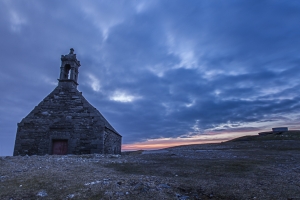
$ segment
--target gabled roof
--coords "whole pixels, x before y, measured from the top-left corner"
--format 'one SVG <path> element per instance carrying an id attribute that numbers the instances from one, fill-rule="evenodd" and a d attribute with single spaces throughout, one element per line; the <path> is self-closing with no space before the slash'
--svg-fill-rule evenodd
<path id="1" fill-rule="evenodd" d="M 98 110 L 94 107 L 83 97 L 82 93 L 77 90 L 77 88 L 68 87 L 64 87 L 59 85 L 32 110 L 20 123 L 38 122 L 42 125 L 49 124 L 52 128 L 64 126 L 69 127 L 80 121 L 80 123 L 84 123 L 85 119 L 92 119 L 94 125 L 109 129 L 119 135 L 120 135 L 110 124 Z M 48 123 L 51 122 L 51 125 Z"/>

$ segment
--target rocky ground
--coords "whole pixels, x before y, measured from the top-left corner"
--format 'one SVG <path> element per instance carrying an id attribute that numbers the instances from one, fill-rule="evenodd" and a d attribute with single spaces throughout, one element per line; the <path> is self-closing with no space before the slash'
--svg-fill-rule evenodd
<path id="1" fill-rule="evenodd" d="M 121 155 L 67 155 L 63 156 L 51 155 L 44 156 L 4 157 L 0 158 L 0 199 L 126 199 L 238 199 L 300 199 L 300 141 L 293 140 L 275 141 L 244 141 L 216 144 L 184 146 L 155 151 L 146 151 L 126 152 Z"/>

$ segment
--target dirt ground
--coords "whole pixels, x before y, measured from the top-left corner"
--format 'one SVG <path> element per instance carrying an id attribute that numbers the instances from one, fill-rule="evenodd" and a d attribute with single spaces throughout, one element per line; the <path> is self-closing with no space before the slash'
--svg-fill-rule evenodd
<path id="1" fill-rule="evenodd" d="M 230 142 L 218 144 L 194 145 L 177 147 L 154 151 L 144 151 L 126 152 L 121 155 L 70 155 L 60 156 L 56 155 L 38 156 L 28 156 L 4 157 L 0 158 L 0 199 L 94 199 L 201 199 L 300 199 L 300 141 L 290 140 L 272 141 L 248 141 Z"/>

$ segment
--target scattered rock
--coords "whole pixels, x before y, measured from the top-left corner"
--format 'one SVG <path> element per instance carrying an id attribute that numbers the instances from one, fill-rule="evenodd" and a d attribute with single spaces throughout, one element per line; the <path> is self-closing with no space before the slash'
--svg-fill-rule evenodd
<path id="1" fill-rule="evenodd" d="M 44 190 L 42 190 L 38 192 L 36 196 L 38 196 L 43 197 L 48 196 L 47 192 Z"/>
<path id="2" fill-rule="evenodd" d="M 83 185 L 87 186 L 97 184 L 102 182 L 100 181 L 93 181 L 95 182 L 86 183 Z"/>
<path id="3" fill-rule="evenodd" d="M 143 192 L 145 192 L 149 190 L 149 187 L 146 185 L 140 182 L 138 183 L 134 186 L 133 190 Z"/>
<path id="4" fill-rule="evenodd" d="M 71 199 L 75 197 L 75 194 L 70 194 L 66 196 L 68 197 L 67 198 Z"/>
<path id="5" fill-rule="evenodd" d="M 117 182 L 118 185 L 122 185 L 122 182 L 120 181 Z"/>
<path id="6" fill-rule="evenodd" d="M 124 192 L 118 192 L 120 191 L 116 192 L 116 195 L 119 196 L 123 196 L 124 194 Z"/>
<path id="7" fill-rule="evenodd" d="M 158 187 L 161 188 L 171 188 L 169 185 L 165 184 L 159 184 Z"/>
<path id="8" fill-rule="evenodd" d="M 187 150 L 168 150 L 168 153 L 133 154 L 123 155 L 117 158 L 110 155 L 95 154 L 83 155 L 72 155 L 20 156 L 0 157 L 0 199 L 28 199 L 30 194 L 23 191 L 34 191 L 32 199 L 106 199 L 175 199 L 179 200 L 200 199 L 271 199 L 276 196 L 280 199 L 287 199 L 292 196 L 298 197 L 299 181 L 298 175 L 300 171 L 300 155 L 299 150 L 287 151 L 272 150 L 265 151 L 252 146 L 249 150 L 227 147 L 217 147 L 221 150 L 210 150 L 206 144 L 200 147 L 183 147 Z M 35 180 L 40 180 L 48 185 L 37 184 Z M 175 153 L 177 157 L 170 157 Z M 280 143 L 280 147 L 284 144 Z"/>
<path id="9" fill-rule="evenodd" d="M 181 200 L 188 200 L 189 198 L 189 196 L 183 195 L 177 193 L 175 194 L 178 199 Z"/>

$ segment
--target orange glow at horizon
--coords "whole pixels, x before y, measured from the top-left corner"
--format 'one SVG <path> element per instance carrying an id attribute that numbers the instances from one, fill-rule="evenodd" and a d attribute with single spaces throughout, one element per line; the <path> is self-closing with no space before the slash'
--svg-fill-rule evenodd
<path id="1" fill-rule="evenodd" d="M 251 127 L 257 127 L 257 130 L 242 130 L 234 132 L 234 130 L 229 131 L 225 131 L 219 132 L 220 131 L 209 130 L 204 134 L 197 135 L 193 136 L 185 135 L 175 138 L 167 138 L 149 139 L 145 141 L 128 144 L 122 144 L 122 151 L 146 150 L 153 150 L 160 149 L 177 146 L 186 145 L 197 144 L 218 143 L 227 141 L 236 138 L 248 135 L 256 135 L 260 132 L 265 131 L 270 131 L 269 127 L 283 126 L 287 126 L 291 129 L 297 130 L 299 127 L 298 122 L 297 124 L 291 123 L 287 124 L 286 122 L 283 124 L 278 124 L 278 122 L 261 122 L 260 125 L 262 126 L 255 126 L 255 124 L 247 124 Z"/>
<path id="2" fill-rule="evenodd" d="M 224 133 L 216 135 L 214 134 L 208 134 L 202 135 L 186 138 L 169 138 L 149 139 L 145 141 L 129 144 L 123 144 L 122 147 L 122 151 L 147 150 L 153 150 L 166 148 L 176 146 L 186 145 L 197 144 L 218 143 L 227 141 L 231 139 L 232 139 L 246 135 L 250 135 L 257 134 L 257 132 L 253 133 L 253 132 L 242 133 L 241 132 L 237 133 Z"/>
<path id="3" fill-rule="evenodd" d="M 154 144 L 148 143 L 148 141 L 144 142 L 130 144 L 126 144 L 122 145 L 122 151 L 126 151 L 143 150 L 153 150 L 166 148 L 171 147 L 185 145 L 198 144 L 215 143 L 222 142 L 225 140 L 215 141 L 217 140 L 199 142 L 193 141 L 181 141 L 174 142 L 176 141 L 170 142 L 163 142 L 158 140 L 156 141 L 160 143 Z"/>

